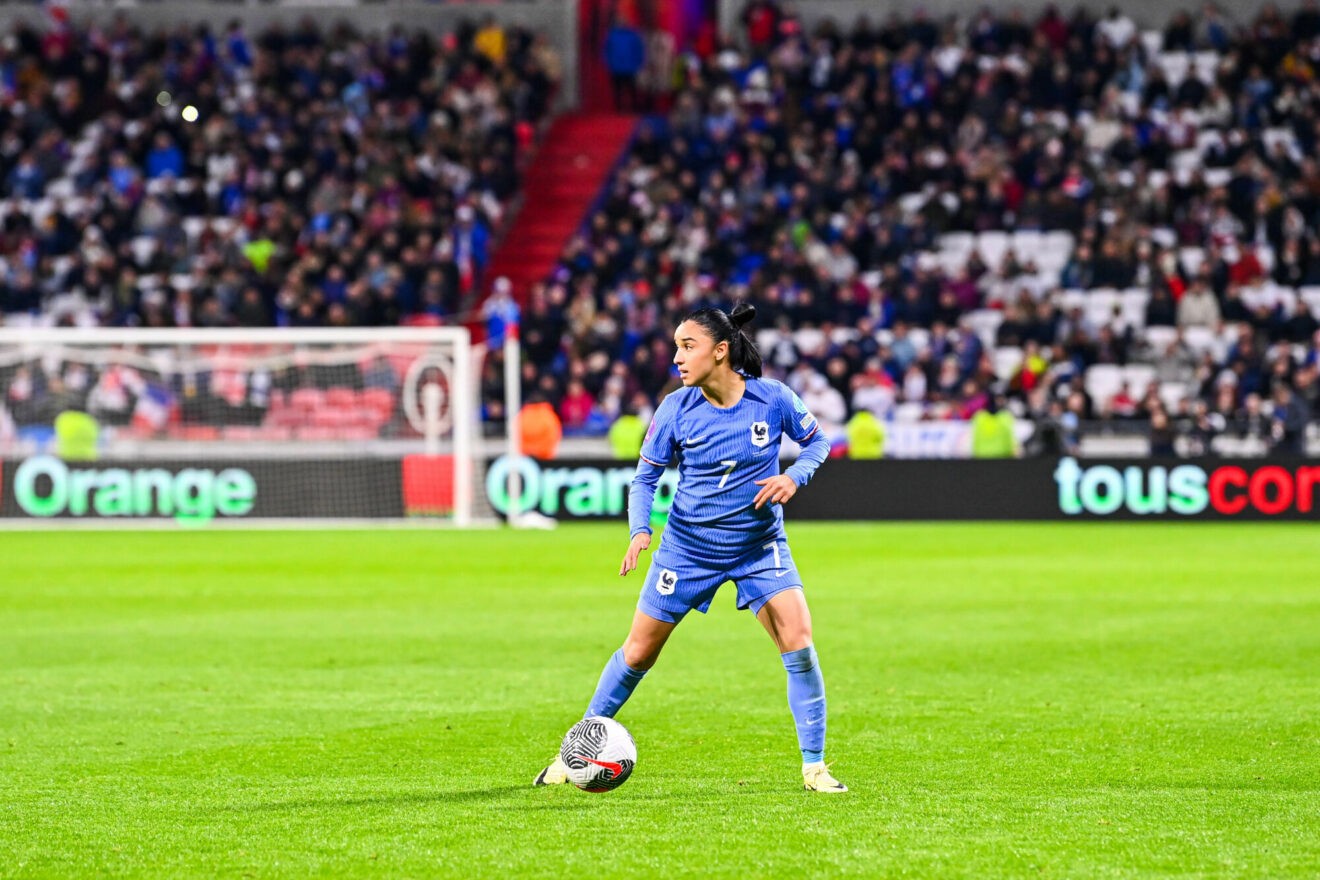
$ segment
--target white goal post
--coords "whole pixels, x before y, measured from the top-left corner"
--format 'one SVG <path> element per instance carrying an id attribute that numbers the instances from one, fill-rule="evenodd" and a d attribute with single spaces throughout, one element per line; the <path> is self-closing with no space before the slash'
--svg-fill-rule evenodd
<path id="1" fill-rule="evenodd" d="M 305 522 L 403 520 L 471 525 L 490 517 L 476 500 L 483 470 L 477 380 L 485 346 L 474 346 L 464 327 L 397 327 L 391 328 L 207 329 L 0 328 L 0 522 L 10 525 L 48 521 Z"/>

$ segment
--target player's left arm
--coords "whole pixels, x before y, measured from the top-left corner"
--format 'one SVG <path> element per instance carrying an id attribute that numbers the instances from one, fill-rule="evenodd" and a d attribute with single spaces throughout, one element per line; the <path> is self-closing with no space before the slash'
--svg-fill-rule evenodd
<path id="1" fill-rule="evenodd" d="M 767 503 L 784 504 L 794 496 L 799 488 L 807 484 L 818 467 L 829 456 L 830 446 L 828 438 L 820 431 L 818 422 L 798 396 L 790 389 L 781 385 L 782 393 L 779 403 L 781 427 L 782 432 L 801 446 L 801 453 L 795 462 L 782 474 L 756 481 L 761 488 L 754 501 L 754 507 L 758 509 Z"/>

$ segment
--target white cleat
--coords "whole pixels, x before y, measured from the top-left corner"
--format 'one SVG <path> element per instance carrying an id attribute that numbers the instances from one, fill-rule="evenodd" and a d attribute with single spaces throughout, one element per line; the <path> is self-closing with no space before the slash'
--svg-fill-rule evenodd
<path id="1" fill-rule="evenodd" d="M 533 786 L 553 785 L 566 783 L 568 779 L 567 773 L 568 769 L 557 754 L 552 763 L 539 773 L 533 782 Z"/>
<path id="2" fill-rule="evenodd" d="M 823 762 L 803 765 L 804 786 L 806 790 L 827 793 L 840 793 L 848 791 L 848 787 L 833 777 L 829 771 L 828 765 Z"/>

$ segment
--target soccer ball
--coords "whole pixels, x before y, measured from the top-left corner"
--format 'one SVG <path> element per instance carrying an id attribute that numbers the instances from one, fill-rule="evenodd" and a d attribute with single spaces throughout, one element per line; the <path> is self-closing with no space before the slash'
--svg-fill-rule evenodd
<path id="1" fill-rule="evenodd" d="M 561 745 L 560 758 L 567 767 L 568 780 L 584 791 L 598 793 L 614 790 L 628 779 L 636 763 L 637 755 L 635 742 L 626 728 L 612 718 L 600 716 L 588 716 L 573 726 L 566 734 Z"/>

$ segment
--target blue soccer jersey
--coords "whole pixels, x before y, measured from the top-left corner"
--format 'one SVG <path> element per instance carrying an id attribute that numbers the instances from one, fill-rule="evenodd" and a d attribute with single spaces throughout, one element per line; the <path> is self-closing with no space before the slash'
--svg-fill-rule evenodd
<path id="1" fill-rule="evenodd" d="M 767 503 L 758 510 L 752 506 L 760 487 L 755 482 L 778 474 L 781 439 L 784 435 L 803 446 L 799 459 L 785 472 L 802 487 L 828 455 L 829 443 L 819 430 L 816 419 L 792 390 L 774 379 L 748 378 L 743 397 L 729 408 L 715 408 L 695 386 L 676 389 L 661 402 L 646 437 L 630 494 L 629 516 L 631 534 L 650 530 L 648 525 L 656 484 L 665 467 L 677 462 L 680 476 L 664 537 L 665 548 L 698 559 L 727 560 L 783 536 L 783 514 L 780 505 Z"/>

